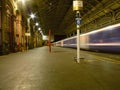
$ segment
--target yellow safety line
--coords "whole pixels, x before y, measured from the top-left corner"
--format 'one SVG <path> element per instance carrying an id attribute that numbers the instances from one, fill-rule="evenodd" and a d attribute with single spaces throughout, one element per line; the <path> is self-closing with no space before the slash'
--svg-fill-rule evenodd
<path id="1" fill-rule="evenodd" d="M 100 56 L 94 56 L 102 59 L 97 59 L 98 61 L 102 61 L 111 63 L 120 64 L 120 61 L 114 60 L 109 58 L 105 58 L 104 56 L 104 58 Z M 107 60 L 102 60 L 105 59 Z"/>
<path id="2" fill-rule="evenodd" d="M 92 62 L 97 61 L 99 60 L 83 60 L 86 62 Z"/>
<path id="3" fill-rule="evenodd" d="M 109 58 L 104 57 L 95 55 L 92 56 L 95 57 L 98 57 L 96 58 L 95 59 L 94 61 L 94 57 L 93 59 L 93 60 L 87 60 L 87 62 L 102 61 L 110 63 L 119 64 L 120 64 L 120 61 L 111 59 Z M 86 61 L 85 59 L 84 61 Z M 91 55 L 92 55 L 92 54 L 91 53 Z M 105 60 L 104 61 L 104 59 L 105 59 Z"/>

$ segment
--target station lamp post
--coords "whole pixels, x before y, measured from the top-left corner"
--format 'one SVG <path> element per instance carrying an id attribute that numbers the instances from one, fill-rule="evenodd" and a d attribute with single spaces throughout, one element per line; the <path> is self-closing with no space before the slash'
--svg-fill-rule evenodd
<path id="1" fill-rule="evenodd" d="M 26 40 L 27 46 L 27 51 L 29 47 L 29 36 L 31 35 L 30 32 L 30 19 L 34 19 L 35 17 L 34 13 L 33 15 L 32 13 L 29 18 L 27 20 L 28 25 L 28 29 L 26 33 L 25 34 L 26 38 L 27 36 L 27 42 Z"/>
<path id="2" fill-rule="evenodd" d="M 77 12 L 76 13 L 76 19 L 75 17 L 76 22 L 77 34 L 77 59 L 76 57 L 78 64 L 80 61 L 80 29 L 81 19 L 80 10 L 82 10 L 83 6 L 83 0 L 73 0 L 73 11 Z"/>

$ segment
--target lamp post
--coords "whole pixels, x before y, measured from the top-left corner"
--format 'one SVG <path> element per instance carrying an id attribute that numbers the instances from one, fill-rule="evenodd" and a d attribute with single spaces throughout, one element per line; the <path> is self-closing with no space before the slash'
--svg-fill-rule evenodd
<path id="1" fill-rule="evenodd" d="M 31 36 L 30 31 L 30 21 L 31 17 L 33 20 L 35 17 L 34 13 L 33 15 L 32 13 L 28 19 L 27 20 L 28 25 L 27 23 L 28 27 L 28 29 L 26 33 L 25 34 L 27 38 L 27 42 L 26 40 L 27 46 L 27 51 L 29 47 L 29 36 Z"/>
<path id="2" fill-rule="evenodd" d="M 77 61 L 79 64 L 80 60 L 80 30 L 81 18 L 80 11 L 83 7 L 83 1 L 81 0 L 74 0 L 73 3 L 73 11 L 77 12 L 76 13 L 76 17 L 75 20 L 76 18 L 76 22 L 77 34 Z"/>

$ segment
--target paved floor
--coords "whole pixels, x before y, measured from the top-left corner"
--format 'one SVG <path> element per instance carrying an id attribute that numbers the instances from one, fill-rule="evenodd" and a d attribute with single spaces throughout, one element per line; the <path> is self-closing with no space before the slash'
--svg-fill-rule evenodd
<path id="1" fill-rule="evenodd" d="M 51 53 L 48 52 L 48 48 L 46 47 L 40 47 L 42 48 L 38 48 L 24 52 L 13 53 L 8 55 L 0 56 L 0 90 L 120 90 L 120 61 L 106 57 L 89 53 L 85 52 L 87 51 L 82 51 L 81 54 L 84 59 L 79 63 L 79 64 L 74 61 L 74 57 L 76 56 L 76 50 L 74 49 L 63 48 L 57 47 L 53 47 Z"/>

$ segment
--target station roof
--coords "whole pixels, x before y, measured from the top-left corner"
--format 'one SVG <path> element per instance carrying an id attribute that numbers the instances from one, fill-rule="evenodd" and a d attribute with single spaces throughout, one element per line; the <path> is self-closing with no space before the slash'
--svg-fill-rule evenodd
<path id="1" fill-rule="evenodd" d="M 48 32 L 48 30 L 53 30 L 51 31 L 55 34 L 61 34 L 59 35 L 67 34 L 67 28 L 71 26 L 72 24 L 74 27 L 73 23 L 75 23 L 75 12 L 73 10 L 73 0 L 32 0 L 28 3 L 28 8 L 30 12 L 30 10 L 35 13 L 36 13 L 37 19 L 39 21 L 40 25 L 43 30 L 44 34 L 47 34 Z M 114 10 L 114 9 L 119 7 L 120 5 L 120 1 L 118 0 L 83 0 L 83 9 L 79 12 L 81 12 L 81 15 L 83 20 L 87 17 L 89 17 L 91 21 L 92 20 L 104 14 Z M 94 16 L 93 16 L 90 14 L 94 14 Z"/>

